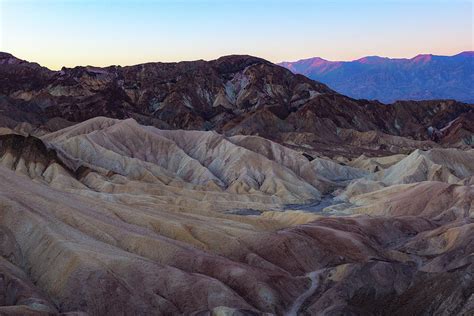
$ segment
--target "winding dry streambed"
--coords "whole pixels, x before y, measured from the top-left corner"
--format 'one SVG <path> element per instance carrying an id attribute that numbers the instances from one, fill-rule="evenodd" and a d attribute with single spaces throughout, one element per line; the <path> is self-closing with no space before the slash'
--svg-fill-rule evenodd
<path id="1" fill-rule="evenodd" d="M 323 270 L 318 270 L 311 272 L 306 275 L 311 281 L 311 286 L 296 299 L 290 308 L 286 314 L 285 312 L 285 316 L 296 316 L 298 312 L 301 308 L 304 303 L 310 296 L 314 294 L 319 285 L 319 278 L 320 274 L 326 269 L 321 269 Z"/>

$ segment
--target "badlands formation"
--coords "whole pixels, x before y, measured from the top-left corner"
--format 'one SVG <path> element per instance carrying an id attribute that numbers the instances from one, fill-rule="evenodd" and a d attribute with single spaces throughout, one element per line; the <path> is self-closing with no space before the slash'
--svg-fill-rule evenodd
<path id="1" fill-rule="evenodd" d="M 1 313 L 10 314 L 52 314 L 60 312 L 84 312 L 91 315 L 147 314 L 243 315 L 268 314 L 375 314 L 466 314 L 472 311 L 474 231 L 472 222 L 474 189 L 474 150 L 446 149 L 417 150 L 409 155 L 355 159 L 345 165 L 323 158 L 309 159 L 298 152 L 257 136 L 224 136 L 212 131 L 161 130 L 139 124 L 132 119 L 122 120 L 100 117 L 39 137 L 10 133 L 0 136 L 1 256 L 3 284 Z M 305 206 L 329 200 L 331 205 L 313 212 Z"/>
<path id="2" fill-rule="evenodd" d="M 0 315 L 361 315 L 471 315 L 474 310 L 474 191 L 473 106 L 453 101 L 401 102 L 388 106 L 373 101 L 355 100 L 340 95 L 323 85 L 254 57 L 230 56 L 215 61 L 172 64 L 154 63 L 129 67 L 89 68 L 80 67 L 54 72 L 3 53 L 0 64 L 0 276 Z"/>

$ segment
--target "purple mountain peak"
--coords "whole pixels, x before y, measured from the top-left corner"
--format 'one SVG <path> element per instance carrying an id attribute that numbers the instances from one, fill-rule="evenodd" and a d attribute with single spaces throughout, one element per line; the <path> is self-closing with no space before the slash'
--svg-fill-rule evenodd
<path id="1" fill-rule="evenodd" d="M 426 63 L 431 61 L 434 55 L 430 54 L 420 54 L 411 59 L 413 62 L 418 63 Z"/>
<path id="2" fill-rule="evenodd" d="M 354 61 L 357 62 L 364 64 L 380 64 L 390 59 L 386 57 L 374 56 L 367 56 Z"/>

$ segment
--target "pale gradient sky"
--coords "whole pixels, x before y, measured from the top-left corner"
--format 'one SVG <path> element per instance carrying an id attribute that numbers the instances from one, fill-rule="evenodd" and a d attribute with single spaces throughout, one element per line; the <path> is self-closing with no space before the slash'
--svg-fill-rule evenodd
<path id="1" fill-rule="evenodd" d="M 207 60 L 230 54 L 250 54 L 276 62 L 317 56 L 332 60 L 352 60 L 368 55 L 395 57 L 412 57 L 420 53 L 451 55 L 467 50 L 473 50 L 473 0 L 400 0 L 396 1 L 370 0 L 353 1 L 347 0 L 262 0 L 258 1 L 246 0 L 127 0 L 0 0 L 0 51 L 9 52 L 20 58 L 37 62 L 52 69 L 58 69 L 62 66 L 91 65 L 102 66 L 114 64 L 128 65 L 151 61 Z"/>

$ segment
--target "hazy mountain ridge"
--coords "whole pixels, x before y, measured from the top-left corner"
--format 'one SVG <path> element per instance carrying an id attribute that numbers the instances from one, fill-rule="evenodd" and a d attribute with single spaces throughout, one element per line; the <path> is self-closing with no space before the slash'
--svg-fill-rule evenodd
<path id="1" fill-rule="evenodd" d="M 305 59 L 293 62 L 283 62 L 278 64 L 296 73 L 302 74 L 310 78 L 324 83 L 336 91 L 354 98 L 375 99 L 387 103 L 391 103 L 400 100 L 453 99 L 460 101 L 474 103 L 474 90 L 472 86 L 474 79 L 474 51 L 466 51 L 453 56 L 440 56 L 428 54 L 422 54 L 410 59 L 402 58 L 390 58 L 374 56 L 368 56 L 357 60 L 344 62 L 338 61 L 329 61 L 318 57 Z"/>

